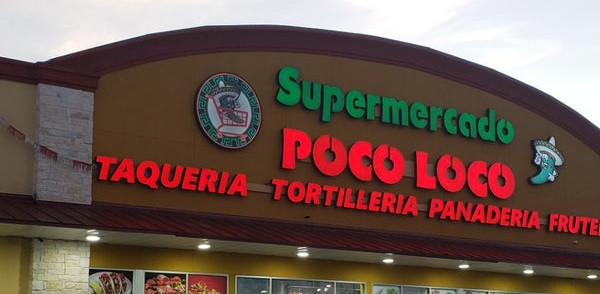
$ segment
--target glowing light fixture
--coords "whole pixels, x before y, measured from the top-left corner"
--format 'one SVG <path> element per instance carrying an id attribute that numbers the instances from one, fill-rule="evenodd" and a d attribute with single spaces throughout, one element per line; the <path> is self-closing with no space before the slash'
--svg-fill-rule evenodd
<path id="1" fill-rule="evenodd" d="M 593 279 L 591 280 L 596 279 L 598 278 L 597 274 L 591 273 L 590 272 L 587 276 L 588 279 Z"/>
<path id="2" fill-rule="evenodd" d="M 96 242 L 100 240 L 101 239 L 100 236 L 96 235 L 87 235 L 86 238 L 87 241 L 90 242 Z"/>
<path id="3" fill-rule="evenodd" d="M 464 269 L 462 270 L 468 269 L 470 268 L 470 264 L 468 262 L 462 261 L 458 266 L 459 269 Z"/>
<path id="4" fill-rule="evenodd" d="M 208 240 L 204 240 L 198 245 L 198 249 L 203 250 L 207 250 L 211 248 L 212 247 L 209 241 Z"/>
<path id="5" fill-rule="evenodd" d="M 523 269 L 523 274 L 530 275 L 534 274 L 534 271 L 532 267 L 530 266 L 525 266 L 524 271 Z"/>
<path id="6" fill-rule="evenodd" d="M 310 255 L 307 247 L 298 247 L 297 250 L 297 256 L 301 258 L 306 258 Z"/>
<path id="7" fill-rule="evenodd" d="M 91 242 L 96 242 L 100 240 L 99 232 L 95 229 L 91 229 L 86 231 L 87 235 L 86 237 L 86 241 Z"/>
<path id="8" fill-rule="evenodd" d="M 383 263 L 388 264 L 394 263 L 393 254 L 389 253 L 387 254 L 386 254 L 382 261 Z"/>

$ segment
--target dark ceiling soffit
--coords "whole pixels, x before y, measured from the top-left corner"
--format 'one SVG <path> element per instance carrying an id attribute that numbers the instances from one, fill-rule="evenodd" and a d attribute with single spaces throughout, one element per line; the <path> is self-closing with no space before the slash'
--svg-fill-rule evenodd
<path id="1" fill-rule="evenodd" d="M 429 48 L 407 43 L 365 35 L 314 29 L 283 26 L 251 25 L 249 26 L 209 26 L 151 34 L 94 48 L 49 60 L 46 64 L 55 65 L 100 75 L 121 69 L 153 61 L 196 54 L 220 52 L 288 52 L 338 56 L 411 68 L 474 87 L 500 97 L 531 110 L 562 127 L 600 154 L 600 129 L 574 110 L 543 92 L 494 70 Z"/>
<path id="2" fill-rule="evenodd" d="M 46 84 L 72 88 L 85 91 L 93 92 L 96 90 L 100 76 L 66 68 L 56 65 L 44 63 L 31 63 L 4 58 L 0 58 L 0 79 L 31 84 Z"/>
<path id="3" fill-rule="evenodd" d="M 415 235 L 410 235 L 384 231 L 376 231 L 353 228 L 334 227 L 304 223 L 277 221 L 253 218 L 163 210 L 148 208 L 98 203 L 90 205 L 35 201 L 32 197 L 6 194 L 0 194 L 0 223 L 4 223 L 131 232 L 161 234 L 195 238 L 205 238 L 236 241 L 309 247 L 397 254 L 404 255 L 492 262 L 501 262 L 586 269 L 600 269 L 600 253 L 579 251 L 565 249 L 494 243 L 483 241 Z"/>

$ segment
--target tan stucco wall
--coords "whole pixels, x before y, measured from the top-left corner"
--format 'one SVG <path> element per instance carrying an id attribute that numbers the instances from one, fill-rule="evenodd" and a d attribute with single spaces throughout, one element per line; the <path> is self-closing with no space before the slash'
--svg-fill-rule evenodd
<path id="1" fill-rule="evenodd" d="M 561 128 L 529 110 L 481 90 L 439 77 L 407 68 L 336 57 L 288 53 L 249 53 L 210 54 L 170 59 L 137 66 L 107 74 L 102 77 L 95 97 L 94 156 L 103 155 L 132 159 L 136 162 L 146 160 L 247 174 L 248 183 L 268 185 L 273 177 L 368 190 L 384 191 L 417 196 L 420 205 L 427 205 L 430 197 L 539 211 L 542 218 L 553 212 L 597 217 L 598 205 L 594 199 L 595 175 L 600 174 L 600 156 Z M 259 217 L 403 232 L 479 239 L 504 242 L 573 248 L 573 240 L 578 239 L 577 249 L 600 250 L 600 244 L 595 237 L 548 233 L 542 225 L 542 230 L 530 230 L 430 219 L 422 212 L 416 218 L 364 212 L 329 207 L 292 204 L 285 200 L 275 202 L 269 193 L 250 192 L 247 198 L 217 196 L 179 190 L 151 189 L 143 186 L 93 180 L 93 200 L 97 201 Z M 376 181 L 366 183 L 358 181 L 347 172 L 333 178 L 322 175 L 310 164 L 300 164 L 296 170 L 281 170 L 281 131 L 283 127 L 295 128 L 308 133 L 313 139 L 322 134 L 330 134 L 340 139 L 347 147 L 356 141 L 367 140 L 376 145 L 387 143 L 399 149 L 407 160 L 414 160 L 414 151 L 428 151 L 431 164 L 442 154 L 450 154 L 459 158 L 466 164 L 472 161 L 501 162 L 511 167 L 516 177 L 516 192 L 507 200 L 476 198 L 466 189 L 454 195 L 439 189 L 430 191 L 415 188 L 414 178 L 406 178 L 392 187 Z M 345 114 L 334 114 L 330 123 L 321 123 L 318 111 L 308 111 L 301 106 L 287 107 L 276 102 L 277 72 L 288 64 L 300 69 L 300 79 L 340 86 L 345 91 L 357 89 L 364 93 L 371 93 L 403 99 L 410 103 L 418 101 L 428 106 L 453 107 L 459 111 L 484 116 L 488 108 L 496 109 L 497 118 L 505 118 L 514 124 L 516 134 L 513 142 L 507 145 L 451 136 L 440 130 L 436 132 L 391 126 L 379 122 L 354 119 Z M 194 99 L 198 88 L 209 76 L 221 72 L 235 73 L 252 85 L 260 100 L 263 120 L 260 133 L 251 145 L 241 150 L 231 151 L 216 147 L 202 133 L 194 116 Z M 538 170 L 532 163 L 533 153 L 531 139 L 545 139 L 552 134 L 557 138 L 557 145 L 566 158 L 565 166 L 559 168 L 559 178 L 555 183 L 541 186 L 530 185 L 526 180 Z"/>
<path id="2" fill-rule="evenodd" d="M 0 161 L 3 167 L 0 171 L 0 192 L 6 193 L 23 194 L 32 195 L 33 150 L 30 144 L 17 140 L 13 137 L 3 128 L 0 132 Z M 5 121 L 30 138 L 35 138 L 35 109 L 36 85 L 0 80 L 0 115 Z"/>
<path id="3" fill-rule="evenodd" d="M 22 294 L 29 293 L 30 268 L 31 252 L 31 240 L 29 239 L 6 237 L 0 237 L 0 276 L 3 276 L 4 286 L 1 293 L 14 294 Z"/>

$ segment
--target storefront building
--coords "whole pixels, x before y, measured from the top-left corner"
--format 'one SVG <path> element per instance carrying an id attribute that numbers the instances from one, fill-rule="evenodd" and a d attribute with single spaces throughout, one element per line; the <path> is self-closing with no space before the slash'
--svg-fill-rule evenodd
<path id="1" fill-rule="evenodd" d="M 97 293 L 314 294 L 327 293 L 386 294 L 599 293 L 600 286 L 593 276 L 600 273 L 600 209 L 595 188 L 600 170 L 600 130 L 573 110 L 540 91 L 490 69 L 427 48 L 369 36 L 300 28 L 272 26 L 226 26 L 198 28 L 148 35 L 36 63 L 0 59 L 0 159 L 0 271 L 7 280 L 8 293 Z M 100 237 L 98 242 L 85 241 L 87 236 Z"/>

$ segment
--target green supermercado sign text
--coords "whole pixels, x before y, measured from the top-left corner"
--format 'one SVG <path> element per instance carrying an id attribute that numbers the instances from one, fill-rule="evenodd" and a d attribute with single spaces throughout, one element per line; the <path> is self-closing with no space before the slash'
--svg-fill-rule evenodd
<path id="1" fill-rule="evenodd" d="M 381 123 L 427 130 L 434 132 L 440 128 L 450 135 L 456 135 L 472 139 L 509 144 L 513 141 L 515 134 L 514 125 L 506 119 L 496 117 L 496 110 L 490 108 L 484 116 L 479 116 L 466 112 L 460 112 L 455 108 L 445 108 L 434 106 L 428 106 L 420 102 L 414 102 L 410 104 L 403 100 L 355 90 L 344 91 L 338 86 L 303 80 L 299 80 L 299 70 L 291 66 L 287 66 L 280 69 L 278 76 L 278 89 L 276 99 L 279 103 L 288 106 L 294 106 L 300 104 L 308 110 L 315 111 L 320 109 L 322 122 L 330 122 L 333 113 L 344 112 L 353 118 L 373 121 L 378 119 Z"/>

